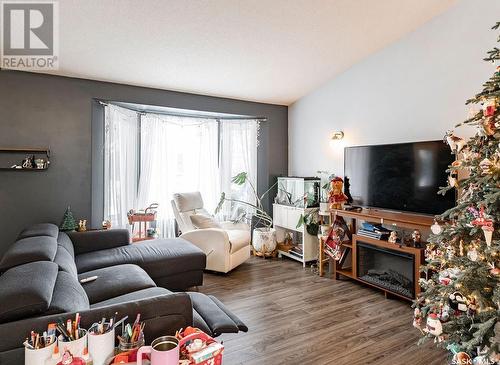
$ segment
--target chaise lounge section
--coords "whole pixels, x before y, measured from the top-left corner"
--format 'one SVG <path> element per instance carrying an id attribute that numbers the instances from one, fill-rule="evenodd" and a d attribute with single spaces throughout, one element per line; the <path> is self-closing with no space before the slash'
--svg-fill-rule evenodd
<path id="1" fill-rule="evenodd" d="M 126 315 L 132 318 L 139 312 L 146 325 L 145 337 L 147 342 L 159 336 L 174 333 L 177 329 L 193 325 L 214 336 L 228 332 L 246 331 L 247 327 L 216 298 L 199 293 L 176 293 L 171 291 L 202 284 L 202 274 L 205 263 L 205 255 L 196 247 L 184 240 L 154 240 L 146 243 L 130 244 L 127 230 L 99 231 L 68 235 L 58 231 L 57 226 L 49 224 L 38 224 L 23 231 L 16 242 L 10 247 L 0 261 L 0 333 L 7 334 L 0 344 L 0 364 L 17 364 L 22 362 L 23 352 L 22 343 L 31 330 L 43 331 L 48 324 L 60 318 L 71 318 L 78 312 L 82 315 L 82 327 L 87 327 L 104 317 L 111 317 L 117 312 L 120 317 Z M 96 280 L 81 284 L 79 280 L 97 275 Z"/>

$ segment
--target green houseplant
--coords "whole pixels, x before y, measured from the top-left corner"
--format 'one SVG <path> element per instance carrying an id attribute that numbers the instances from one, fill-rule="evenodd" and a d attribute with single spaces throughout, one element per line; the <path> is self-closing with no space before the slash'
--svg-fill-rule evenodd
<path id="1" fill-rule="evenodd" d="M 252 245 L 257 252 L 263 255 L 268 255 L 275 251 L 276 245 L 275 231 L 272 227 L 273 223 L 272 217 L 267 213 L 263 207 L 262 201 L 277 184 L 277 182 L 267 189 L 264 193 L 259 195 L 255 187 L 249 179 L 247 172 L 240 172 L 231 179 L 232 183 L 242 186 L 248 184 L 255 198 L 255 202 L 250 202 L 238 199 L 227 197 L 223 191 L 215 212 L 216 214 L 220 212 L 223 206 L 227 202 L 233 202 L 251 208 L 251 211 L 242 213 L 234 222 L 247 221 L 251 221 L 255 219 L 259 226 L 258 228 L 254 228 L 253 233 Z"/>

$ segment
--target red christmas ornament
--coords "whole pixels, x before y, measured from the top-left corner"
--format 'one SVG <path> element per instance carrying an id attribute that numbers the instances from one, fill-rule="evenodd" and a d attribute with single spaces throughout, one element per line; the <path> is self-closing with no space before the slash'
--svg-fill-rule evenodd
<path id="1" fill-rule="evenodd" d="M 493 105 L 489 105 L 485 107 L 484 111 L 484 115 L 487 116 L 493 116 L 496 110 L 496 107 Z"/>

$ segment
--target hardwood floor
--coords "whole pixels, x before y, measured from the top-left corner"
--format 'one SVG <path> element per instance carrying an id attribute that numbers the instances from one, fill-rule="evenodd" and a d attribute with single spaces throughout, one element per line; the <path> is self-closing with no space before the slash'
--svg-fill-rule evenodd
<path id="1" fill-rule="evenodd" d="M 219 337 L 225 343 L 224 365 L 246 364 L 273 365 L 279 364 L 392 365 L 408 364 L 415 365 L 437 365 L 447 364 L 445 351 L 434 348 L 431 344 L 418 347 L 416 343 L 419 337 L 417 330 L 412 327 L 412 310 L 409 303 L 385 298 L 383 293 L 352 281 L 343 280 L 337 281 L 315 275 L 311 268 L 303 269 L 299 263 L 286 259 L 264 259 L 254 257 L 227 275 L 205 273 L 205 282 L 199 291 L 215 295 L 221 300 L 245 322 L 249 328 L 248 333 L 226 335 Z"/>

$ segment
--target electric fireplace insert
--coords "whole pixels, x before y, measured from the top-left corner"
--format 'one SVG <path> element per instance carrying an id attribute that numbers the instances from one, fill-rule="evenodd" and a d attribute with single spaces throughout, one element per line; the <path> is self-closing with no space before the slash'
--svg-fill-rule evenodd
<path id="1" fill-rule="evenodd" d="M 377 246 L 358 241 L 356 246 L 357 248 L 357 278 L 361 281 L 368 283 L 402 296 L 411 299 L 415 297 L 415 285 L 414 281 L 415 263 L 415 256 L 411 254 Z"/>

